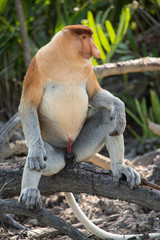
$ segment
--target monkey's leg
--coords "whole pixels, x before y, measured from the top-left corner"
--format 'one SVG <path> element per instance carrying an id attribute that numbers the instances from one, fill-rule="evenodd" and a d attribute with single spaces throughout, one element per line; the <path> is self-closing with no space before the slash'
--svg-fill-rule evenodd
<path id="1" fill-rule="evenodd" d="M 109 136 L 109 134 L 114 127 L 112 122 L 113 122 L 110 118 L 110 111 L 104 108 L 101 108 L 88 119 L 86 121 L 79 135 L 76 140 L 73 144 L 72 149 L 75 156 L 75 162 L 80 162 L 88 160 L 92 156 L 100 150 L 105 143 L 107 148 L 108 149 L 111 161 L 111 169 L 113 173 L 115 183 L 116 181 L 117 183 L 124 173 L 131 188 L 132 188 L 140 183 L 140 177 L 138 173 L 133 169 L 129 167 L 124 164 L 124 146 L 123 135 L 115 136 Z"/>
<path id="2" fill-rule="evenodd" d="M 46 150 L 47 155 L 46 168 L 41 171 L 32 170 L 28 168 L 28 166 L 27 162 L 26 162 L 23 173 L 21 190 L 21 194 L 19 200 L 20 201 L 24 203 L 28 209 L 32 209 L 36 206 L 40 210 L 42 206 L 41 199 L 40 191 L 38 190 L 38 186 L 41 175 L 44 175 L 49 176 L 55 174 L 64 168 L 65 164 L 64 157 L 64 152 L 55 150 L 53 147 L 46 143 L 44 143 L 44 146 Z"/>

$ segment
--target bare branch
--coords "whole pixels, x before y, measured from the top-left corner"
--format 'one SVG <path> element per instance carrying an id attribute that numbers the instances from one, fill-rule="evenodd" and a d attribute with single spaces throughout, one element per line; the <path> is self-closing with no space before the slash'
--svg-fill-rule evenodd
<path id="1" fill-rule="evenodd" d="M 135 72 L 154 71 L 160 71 L 160 58 L 144 57 L 145 58 L 140 58 L 138 59 L 121 62 L 114 63 L 110 63 L 101 65 L 94 67 L 94 70 L 97 77 L 102 78 L 107 76 L 124 74 L 127 73 Z"/>
<path id="2" fill-rule="evenodd" d="M 27 229 L 22 225 L 20 224 L 16 221 L 10 216 L 7 214 L 2 214 L 4 213 L 0 214 L 0 217 L 1 221 L 4 221 L 2 222 L 6 224 L 4 225 L 10 225 L 8 226 L 21 230 Z"/>
<path id="3" fill-rule="evenodd" d="M 77 164 L 68 166 L 63 170 L 57 174 L 51 177 L 42 176 L 39 187 L 41 194 L 46 195 L 50 195 L 59 192 L 87 193 L 93 195 L 101 196 L 106 197 L 112 199 L 116 199 L 123 200 L 129 202 L 135 203 L 142 206 L 156 211 L 160 211 L 160 191 L 153 189 L 147 188 L 142 185 L 133 189 L 128 188 L 126 182 L 122 181 L 119 186 L 115 186 L 110 171 L 100 169 L 90 165 L 86 164 Z M 8 180 L 15 178 L 7 186 L 2 192 L 2 198 L 8 198 L 13 197 L 19 195 L 20 191 L 20 187 L 22 174 L 22 169 L 15 168 L 13 172 L 13 167 L 17 166 L 13 164 L 0 164 L 0 189 L 4 184 Z M 9 170 L 7 170 L 7 165 L 8 167 Z"/>

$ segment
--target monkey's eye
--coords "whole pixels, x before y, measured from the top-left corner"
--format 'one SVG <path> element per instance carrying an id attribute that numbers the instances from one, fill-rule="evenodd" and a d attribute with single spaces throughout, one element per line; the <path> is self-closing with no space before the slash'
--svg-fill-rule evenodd
<path id="1" fill-rule="evenodd" d="M 86 38 L 85 34 L 82 38 L 85 39 L 86 39 Z"/>

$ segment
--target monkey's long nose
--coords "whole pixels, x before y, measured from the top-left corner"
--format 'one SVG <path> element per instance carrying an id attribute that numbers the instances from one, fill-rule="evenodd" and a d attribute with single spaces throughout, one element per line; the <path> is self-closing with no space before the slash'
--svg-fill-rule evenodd
<path id="1" fill-rule="evenodd" d="M 99 50 L 95 44 L 94 43 L 92 39 L 91 40 L 91 51 L 93 56 L 97 58 L 100 58 L 101 54 Z"/>

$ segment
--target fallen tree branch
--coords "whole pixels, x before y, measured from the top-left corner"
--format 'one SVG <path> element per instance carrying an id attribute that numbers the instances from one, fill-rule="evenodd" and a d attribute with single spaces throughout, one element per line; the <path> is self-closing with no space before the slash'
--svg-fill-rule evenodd
<path id="1" fill-rule="evenodd" d="M 101 78 L 113 75 L 117 75 L 134 72 L 138 72 L 153 71 L 160 71 L 160 58 L 146 57 L 142 58 L 140 58 L 138 59 L 120 62 L 114 63 L 109 63 L 101 65 L 94 67 L 94 70 L 97 77 Z"/>
<path id="2" fill-rule="evenodd" d="M 93 195 L 101 196 L 106 197 L 112 199 L 116 199 L 123 200 L 128 202 L 135 203 L 142 206 L 156 211 L 160 211 L 160 191 L 154 189 L 150 189 L 143 186 L 139 186 L 134 189 L 129 189 L 125 181 L 122 181 L 123 184 L 118 185 L 120 186 L 115 186 L 111 175 L 109 171 L 94 167 L 87 164 L 76 164 L 74 165 L 68 166 L 63 170 L 57 174 L 51 177 L 47 177 L 43 176 L 40 182 L 39 188 L 42 195 L 50 195 L 59 192 L 87 193 Z M 10 198 L 16 196 L 20 194 L 20 188 L 22 173 L 22 169 L 16 168 L 16 164 L 0 164 L 0 189 L 7 180 L 14 179 L 8 183 L 6 187 L 2 191 L 2 198 Z"/>
<path id="3" fill-rule="evenodd" d="M 20 224 L 7 214 L 0 214 L 0 218 L 1 222 L 5 223 L 4 224 L 17 229 L 22 230 L 27 229 L 22 225 Z"/>
<path id="4" fill-rule="evenodd" d="M 10 200 L 4 200 L 0 199 L 0 213 L 4 213 L 3 212 L 10 214 L 15 214 L 33 217 L 37 219 L 40 224 L 43 224 L 43 226 L 49 226 L 53 227 L 57 229 L 62 233 L 71 237 L 72 239 L 77 240 L 88 240 L 88 238 L 78 230 L 64 220 L 54 215 L 44 208 L 40 211 L 37 212 L 36 210 L 28 210 L 23 206 L 19 203 L 16 203 Z"/>

